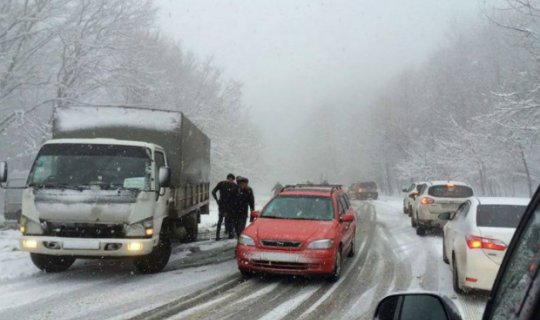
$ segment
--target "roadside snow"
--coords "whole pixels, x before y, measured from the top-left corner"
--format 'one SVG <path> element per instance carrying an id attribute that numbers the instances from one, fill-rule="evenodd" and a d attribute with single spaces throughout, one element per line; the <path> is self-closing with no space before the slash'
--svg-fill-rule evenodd
<path id="1" fill-rule="evenodd" d="M 0 230 L 0 262 L 1 264 L 0 281 L 11 279 L 38 273 L 39 272 L 30 261 L 28 253 L 19 250 L 19 240 L 21 236 L 19 232 L 15 230 Z"/>

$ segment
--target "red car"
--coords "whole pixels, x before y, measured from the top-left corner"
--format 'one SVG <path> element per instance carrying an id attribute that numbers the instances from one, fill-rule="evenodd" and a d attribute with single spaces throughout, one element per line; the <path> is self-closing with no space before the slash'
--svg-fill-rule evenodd
<path id="1" fill-rule="evenodd" d="M 287 186 L 263 208 L 261 212 L 253 212 L 251 216 L 253 221 L 244 231 L 241 235 L 237 246 L 237 261 L 240 271 L 243 275 L 248 276 L 255 272 L 288 274 L 295 275 L 325 275 L 334 281 L 338 280 L 341 274 L 344 254 L 352 258 L 355 252 L 355 235 L 356 231 L 355 214 L 347 196 L 339 186 L 307 185 Z"/>

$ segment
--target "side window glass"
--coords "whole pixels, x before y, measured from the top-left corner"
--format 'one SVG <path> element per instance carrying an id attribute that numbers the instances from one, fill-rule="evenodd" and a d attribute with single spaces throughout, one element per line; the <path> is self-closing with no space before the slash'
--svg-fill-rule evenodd
<path id="1" fill-rule="evenodd" d="M 539 265 L 540 259 L 540 207 L 537 207 L 533 215 L 528 222 L 520 238 L 516 239 L 518 242 L 508 263 L 498 287 L 497 293 L 494 299 L 493 309 L 491 311 L 492 319 L 509 319 L 521 312 L 523 301 L 533 281 Z"/>
<path id="2" fill-rule="evenodd" d="M 338 205 L 338 209 L 339 215 L 342 215 L 344 213 L 344 209 L 342 199 L 342 197 L 338 197 L 337 200 Z"/>
<path id="3" fill-rule="evenodd" d="M 342 197 L 344 205 L 345 210 L 348 211 L 350 208 L 350 202 L 348 197 L 347 194 L 344 193 Z"/>

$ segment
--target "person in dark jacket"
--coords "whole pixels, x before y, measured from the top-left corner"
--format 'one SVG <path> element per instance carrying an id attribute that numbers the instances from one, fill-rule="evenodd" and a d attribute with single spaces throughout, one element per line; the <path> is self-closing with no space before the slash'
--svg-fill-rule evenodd
<path id="1" fill-rule="evenodd" d="M 237 191 L 237 186 L 235 182 L 235 176 L 232 174 L 228 174 L 226 180 L 219 182 L 216 186 L 212 191 L 212 195 L 215 200 L 218 204 L 219 212 L 219 216 L 217 225 L 216 236 L 216 241 L 219 241 L 221 239 L 220 235 L 221 227 L 225 219 L 225 230 L 230 239 L 233 233 L 233 229 L 231 227 L 232 224 L 227 221 L 232 219 L 232 213 L 234 206 L 235 195 Z M 219 191 L 219 199 L 217 194 Z"/>
<path id="2" fill-rule="evenodd" d="M 238 177 L 237 179 L 238 187 L 236 191 L 234 211 L 233 216 L 235 233 L 238 238 L 245 228 L 247 221 L 249 211 L 254 211 L 255 207 L 255 201 L 253 191 L 249 185 L 249 180 L 244 177 Z"/>

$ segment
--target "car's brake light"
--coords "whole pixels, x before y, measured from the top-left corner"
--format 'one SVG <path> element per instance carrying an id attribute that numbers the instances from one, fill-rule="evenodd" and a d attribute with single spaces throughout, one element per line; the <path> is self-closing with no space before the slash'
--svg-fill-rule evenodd
<path id="1" fill-rule="evenodd" d="M 424 205 L 428 205 L 434 203 L 434 200 L 432 198 L 424 197 L 423 197 L 420 202 Z"/>
<path id="2" fill-rule="evenodd" d="M 477 236 L 470 235 L 466 237 L 466 240 L 467 244 L 470 249 L 480 249 L 496 250 L 501 251 L 506 250 L 507 246 L 502 241 L 494 239 L 485 238 Z"/>

